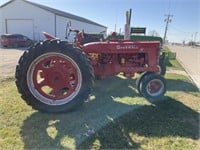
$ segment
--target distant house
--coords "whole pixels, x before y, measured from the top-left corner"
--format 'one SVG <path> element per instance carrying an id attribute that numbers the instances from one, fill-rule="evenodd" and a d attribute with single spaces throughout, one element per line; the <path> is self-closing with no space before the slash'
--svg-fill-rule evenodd
<path id="1" fill-rule="evenodd" d="M 39 40 L 44 39 L 40 32 L 44 31 L 62 39 L 64 39 L 66 33 L 65 33 L 67 22 L 71 21 L 71 27 L 75 29 L 84 30 L 84 32 L 93 33 L 95 33 L 106 32 L 107 28 L 105 26 L 92 21 L 69 13 L 52 8 L 42 5 L 34 3 L 29 1 L 23 0 L 12 0 L 0 6 L 0 34 L 9 33 L 7 34 L 15 33 L 19 33 L 25 35 L 34 40 Z"/>

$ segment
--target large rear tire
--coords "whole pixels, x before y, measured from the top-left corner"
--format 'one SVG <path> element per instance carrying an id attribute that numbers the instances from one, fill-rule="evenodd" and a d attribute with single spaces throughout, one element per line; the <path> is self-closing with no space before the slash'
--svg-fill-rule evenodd
<path id="1" fill-rule="evenodd" d="M 32 47 L 22 55 L 16 68 L 16 83 L 18 90 L 21 94 L 21 96 L 25 101 L 26 103 L 30 105 L 35 109 L 47 112 L 62 112 L 69 111 L 81 104 L 87 99 L 91 91 L 94 81 L 94 77 L 92 67 L 88 58 L 86 54 L 79 49 L 63 41 L 56 40 L 48 41 L 41 42 Z"/>

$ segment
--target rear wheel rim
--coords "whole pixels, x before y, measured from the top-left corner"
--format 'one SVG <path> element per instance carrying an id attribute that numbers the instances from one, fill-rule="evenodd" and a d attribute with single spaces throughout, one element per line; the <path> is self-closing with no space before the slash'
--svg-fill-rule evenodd
<path id="1" fill-rule="evenodd" d="M 150 80 L 147 85 L 146 88 L 146 92 L 147 90 L 148 95 L 155 97 L 161 95 L 162 95 L 162 94 L 164 90 L 164 84 L 161 80 L 157 79 L 152 79 L 154 80 Z"/>
<path id="2" fill-rule="evenodd" d="M 29 89 L 34 96 L 35 97 L 40 101 L 43 103 L 50 105 L 62 105 L 67 103 L 73 100 L 79 92 L 82 84 L 82 75 L 80 70 L 76 62 L 68 56 L 60 53 L 52 52 L 50 53 L 46 53 L 36 58 L 31 64 L 28 70 L 27 75 L 27 81 Z"/>

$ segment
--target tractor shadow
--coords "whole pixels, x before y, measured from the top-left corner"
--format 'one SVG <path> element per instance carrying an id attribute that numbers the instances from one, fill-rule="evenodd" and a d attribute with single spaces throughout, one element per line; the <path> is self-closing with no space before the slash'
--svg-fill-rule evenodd
<path id="1" fill-rule="evenodd" d="M 166 138 L 170 137 L 170 140 L 173 140 L 173 138 L 186 138 L 196 140 L 200 139 L 199 132 L 199 113 L 184 105 L 176 100 L 169 97 L 166 97 L 167 100 L 161 102 L 157 102 L 153 105 L 149 106 L 147 105 L 131 111 L 123 116 L 116 119 L 104 127 L 79 145 L 78 148 L 83 149 L 88 149 L 94 146 L 94 142 L 98 140 L 98 148 L 101 149 L 140 149 L 142 144 L 144 144 L 145 140 L 148 144 L 147 138 L 156 139 Z M 170 143 L 173 144 L 173 142 Z"/>
<path id="2" fill-rule="evenodd" d="M 199 92 L 199 90 L 195 85 L 190 82 L 185 81 L 178 79 L 175 80 L 169 79 L 167 81 L 167 90 L 170 91 L 177 91 L 192 92 Z"/>
<path id="3" fill-rule="evenodd" d="M 116 76 L 105 79 L 104 80 L 96 81 L 94 89 L 89 100 L 85 102 L 83 106 L 79 107 L 75 111 L 66 113 L 56 114 L 41 113 L 36 111 L 31 114 L 24 122 L 20 133 L 24 142 L 24 149 L 84 149 L 89 149 L 94 141 L 96 134 L 101 135 L 99 141 L 100 140 L 101 148 L 140 148 L 140 144 L 129 137 L 129 132 L 134 132 L 140 135 L 148 137 L 159 137 L 172 136 L 189 137 L 195 140 L 198 136 L 184 131 L 184 127 L 190 125 L 188 121 L 182 122 L 179 123 L 180 129 L 173 127 L 174 120 L 170 118 L 183 117 L 182 113 L 186 114 L 183 120 L 192 119 L 194 127 L 190 127 L 198 133 L 198 113 L 174 99 L 165 96 L 163 101 L 155 102 L 154 105 L 150 105 L 144 98 L 140 97 L 135 87 L 135 79 L 123 79 Z M 118 129 L 117 136 L 115 130 L 110 134 L 103 136 L 102 129 L 106 130 L 111 126 L 116 125 L 114 120 L 131 112 L 131 118 L 123 124 L 123 125 L 113 129 Z M 166 82 L 169 84 L 168 91 L 175 91 L 173 84 L 182 84 L 177 90 L 183 91 L 186 83 L 189 91 L 196 91 L 195 87 L 191 84 L 182 82 L 178 80 L 170 80 Z M 118 141 L 112 141 L 114 135 L 119 140 L 123 139 L 124 145 L 121 147 L 111 144 Z M 148 123 L 148 128 L 140 127 L 140 126 L 144 121 Z M 162 130 L 167 129 L 165 132 L 155 132 L 159 126 Z M 128 103 L 122 98 L 131 100 Z M 107 140 L 111 142 L 109 146 L 107 141 Z M 151 124 L 158 124 L 155 126 Z M 87 142 L 85 143 L 86 138 Z"/>

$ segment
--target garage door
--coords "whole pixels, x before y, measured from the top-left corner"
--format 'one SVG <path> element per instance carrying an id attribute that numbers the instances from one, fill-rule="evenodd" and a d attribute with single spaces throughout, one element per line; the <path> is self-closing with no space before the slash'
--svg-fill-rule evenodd
<path id="1" fill-rule="evenodd" d="M 33 20 L 27 19 L 8 19 L 6 24 L 7 26 L 7 33 L 10 34 L 16 33 L 18 34 L 22 34 L 32 39 L 34 39 L 33 36 Z"/>

